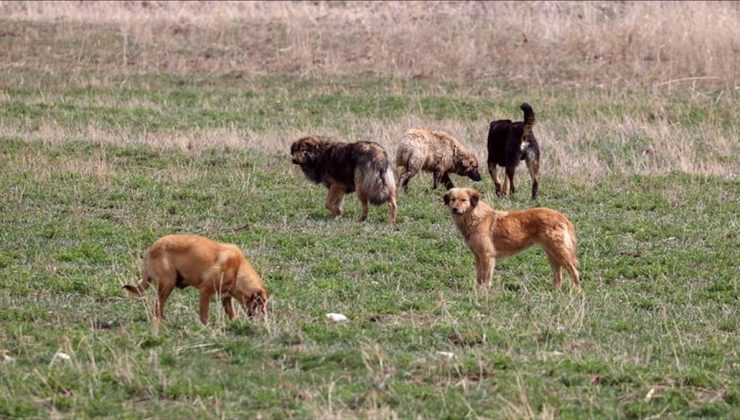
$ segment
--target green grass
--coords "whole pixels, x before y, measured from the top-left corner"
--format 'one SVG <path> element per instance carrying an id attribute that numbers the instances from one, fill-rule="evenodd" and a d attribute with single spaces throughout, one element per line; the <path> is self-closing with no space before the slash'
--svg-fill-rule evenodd
<path id="1" fill-rule="evenodd" d="M 400 197 L 398 225 L 387 224 L 387 207 L 372 208 L 368 222 L 358 223 L 360 207 L 354 194 L 346 199 L 344 219 L 330 221 L 323 206 L 326 189 L 311 184 L 292 166 L 287 153 L 218 149 L 194 154 L 144 146 L 102 146 L 79 140 L 54 145 L 7 137 L 0 140 L 0 351 L 15 361 L 0 361 L 0 417 L 118 417 L 237 417 L 246 414 L 280 418 L 336 415 L 342 417 L 527 417 L 735 417 L 740 415 L 738 286 L 740 186 L 739 180 L 675 173 L 653 176 L 614 175 L 598 179 L 543 177 L 539 203 L 570 215 L 579 235 L 583 293 L 554 291 L 544 253 L 535 249 L 497 263 L 491 293 L 475 290 L 473 256 L 465 247 L 441 201 L 442 191 L 429 192 L 431 180 L 426 174 L 412 181 L 409 193 Z M 186 231 L 241 245 L 263 277 L 272 297 L 272 313 L 268 321 L 226 320 L 215 304 L 208 329 L 198 325 L 196 292 L 190 288 L 174 293 L 166 308 L 168 320 L 153 334 L 145 302 L 125 296 L 120 285 L 138 281 L 142 252 L 160 235 Z M 79 103 L 97 98 L 97 91 L 60 90 L 41 112 L 33 89 L 13 91 L 15 106 L 2 108 L 3 118 L 23 117 L 32 124 L 38 111 L 62 124 L 90 118 L 143 130 L 149 127 L 208 127 L 250 117 L 269 126 L 269 108 L 262 119 L 234 114 L 209 120 L 200 110 L 204 101 L 225 109 L 230 100 L 268 102 L 246 92 L 188 89 L 181 93 L 115 89 L 110 96 L 177 104 L 159 114 L 123 112 L 117 107 L 84 109 Z M 409 111 L 405 97 L 377 93 L 347 101 L 338 93 L 319 100 L 292 80 L 298 91 L 286 111 L 314 118 L 312 125 L 328 121 L 334 108 L 358 115 L 368 108 L 373 118 L 397 117 Z M 495 197 L 489 177 L 477 185 L 487 201 L 500 208 L 530 207 L 527 171 L 520 171 L 519 190 L 509 201 Z M 477 98 L 424 104 L 447 118 L 459 118 Z M 342 312 L 351 320 L 338 325 L 324 319 L 327 312 Z M 52 361 L 58 349 L 73 356 L 69 363 Z M 453 352 L 451 360 L 437 352 Z"/>
<path id="2" fill-rule="evenodd" d="M 0 87 L 8 96 L 0 110 L 0 121 L 28 129 L 38 128 L 45 120 L 52 120 L 63 128 L 76 128 L 93 122 L 103 129 L 162 131 L 218 128 L 228 126 L 249 128 L 258 132 L 299 127 L 312 127 L 324 130 L 349 131 L 358 120 L 396 121 L 409 114 L 471 123 L 480 119 L 517 118 L 521 115 L 519 104 L 525 100 L 535 103 L 538 120 L 543 122 L 564 120 L 587 121 L 621 120 L 626 117 L 648 122 L 659 119 L 688 128 L 714 126 L 731 135 L 736 135 L 739 115 L 736 105 L 740 92 L 722 90 L 699 92 L 675 91 L 658 93 L 647 90 L 625 91 L 590 88 L 572 89 L 560 86 L 527 88 L 498 81 L 468 83 L 420 81 L 379 78 L 368 79 L 348 78 L 335 79 L 266 77 L 245 80 L 226 77 L 197 78 L 155 75 L 85 79 L 38 75 L 29 78 L 11 74 L 0 75 Z"/>

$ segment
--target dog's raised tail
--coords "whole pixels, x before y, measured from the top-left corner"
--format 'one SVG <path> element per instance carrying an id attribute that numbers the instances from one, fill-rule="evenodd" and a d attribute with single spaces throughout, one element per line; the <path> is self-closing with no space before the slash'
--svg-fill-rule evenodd
<path id="1" fill-rule="evenodd" d="M 575 255 L 577 254 L 577 242 L 578 244 L 575 228 L 571 222 L 568 222 L 561 225 L 562 230 L 563 240 L 567 248 Z M 577 268 L 578 264 L 576 259 L 575 264 Z"/>
<path id="2" fill-rule="evenodd" d="M 525 133 L 530 133 L 535 122 L 535 115 L 533 110 L 531 106 L 527 103 L 522 103 L 520 108 L 524 113 L 523 130 L 524 128 Z"/>

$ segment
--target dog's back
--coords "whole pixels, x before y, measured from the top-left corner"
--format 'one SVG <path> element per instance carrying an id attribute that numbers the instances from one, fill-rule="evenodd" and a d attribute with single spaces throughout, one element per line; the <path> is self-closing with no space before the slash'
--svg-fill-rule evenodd
<path id="1" fill-rule="evenodd" d="M 488 155 L 488 164 L 493 163 L 500 166 L 506 166 L 511 164 L 511 162 L 517 162 L 521 159 L 521 154 L 520 150 L 521 146 L 522 124 L 521 122 L 514 123 L 510 120 L 497 120 L 490 123 L 489 132 L 487 141 Z"/>
<path id="2" fill-rule="evenodd" d="M 406 189 L 409 180 L 422 170 L 434 174 L 434 180 L 433 189 L 437 186 L 438 182 L 443 182 L 448 189 L 453 187 L 452 181 L 448 178 L 450 173 L 467 176 L 476 181 L 480 180 L 477 157 L 465 147 L 454 137 L 444 132 L 425 129 L 410 129 L 404 135 L 398 147 L 396 157 L 396 164 L 400 179 L 400 185 Z"/>
<path id="3" fill-rule="evenodd" d="M 197 287 L 207 274 L 208 270 L 218 267 L 230 266 L 237 267 L 241 264 L 244 257 L 240 249 L 236 245 L 218 243 L 207 238 L 195 235 L 178 234 L 164 236 L 153 243 L 144 254 L 144 265 L 142 275 L 142 283 L 138 285 L 126 285 L 125 288 L 134 294 L 140 294 L 149 287 L 149 283 L 165 278 L 174 280 L 177 287 L 182 288 L 189 286 Z"/>
<path id="4" fill-rule="evenodd" d="M 488 163 L 494 163 L 500 166 L 508 166 L 517 164 L 521 160 L 525 160 L 528 153 L 534 154 L 539 160 L 539 149 L 536 138 L 533 132 L 533 128 L 535 121 L 535 116 L 532 108 L 528 103 L 524 103 L 520 106 L 524 114 L 524 120 L 516 122 L 509 120 L 497 120 L 490 123 L 487 142 L 488 150 Z"/>
<path id="5" fill-rule="evenodd" d="M 244 258 L 240 249 L 235 245 L 216 242 L 204 237 L 193 235 L 177 234 L 164 236 L 158 240 L 150 247 L 145 256 L 145 270 L 155 270 L 160 272 L 164 271 L 175 272 L 178 279 L 184 283 L 177 285 L 181 287 L 190 286 L 197 286 L 203 279 L 206 271 L 215 267 L 238 267 Z"/>
<path id="6" fill-rule="evenodd" d="M 468 152 L 456 138 L 444 132 L 425 129 L 410 129 L 405 134 L 399 145 L 396 162 L 398 164 L 402 164 L 407 162 L 412 159 L 422 159 L 422 164 L 425 168 L 433 164 L 440 164 L 440 162 L 449 160 L 451 165 L 452 157 L 456 148 Z"/>

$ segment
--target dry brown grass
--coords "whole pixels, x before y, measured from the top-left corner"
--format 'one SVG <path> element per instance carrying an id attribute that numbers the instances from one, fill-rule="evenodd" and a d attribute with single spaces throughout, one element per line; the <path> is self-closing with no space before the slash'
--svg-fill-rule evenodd
<path id="1" fill-rule="evenodd" d="M 740 2 L 572 2 L 467 2 L 463 3 L 377 2 L 78 2 L 0 2 L 0 68 L 32 71 L 113 74 L 147 73 L 260 75 L 267 74 L 314 75 L 370 75 L 467 79 L 507 78 L 535 83 L 606 84 L 616 85 L 701 83 L 728 86 L 738 85 L 740 71 Z"/>
<path id="2" fill-rule="evenodd" d="M 626 116 L 621 120 L 585 120 L 570 119 L 537 122 L 536 132 L 541 144 L 544 176 L 570 176 L 598 178 L 603 175 L 632 173 L 649 174 L 662 174 L 673 171 L 733 178 L 740 176 L 740 169 L 734 159 L 725 159 L 738 151 L 738 141 L 718 126 L 687 127 L 660 120 L 647 123 L 640 119 Z M 80 138 L 93 144 L 126 145 L 144 145 L 160 149 L 176 148 L 193 155 L 212 149 L 258 150 L 287 155 L 291 142 L 307 133 L 327 133 L 346 140 L 367 140 L 379 142 L 394 157 L 402 134 L 410 127 L 423 127 L 452 133 L 471 149 L 477 151 L 479 161 L 486 161 L 485 142 L 489 120 L 482 119 L 471 123 L 451 119 L 441 120 L 409 114 L 398 121 L 362 120 L 343 133 L 324 128 L 296 127 L 287 130 L 275 128 L 259 132 L 228 127 L 217 129 L 192 129 L 162 132 L 152 131 L 106 130 L 93 125 L 70 128 L 48 123 L 31 132 L 21 127 L 0 125 L 0 138 L 22 138 L 47 144 L 57 144 Z M 87 168 L 97 173 L 98 167 Z"/>
<path id="3" fill-rule="evenodd" d="M 168 114 L 168 105 L 139 96 L 121 96 L 104 92 L 121 86 L 108 76 L 152 74 L 245 76 L 240 88 L 260 90 L 260 84 L 250 85 L 254 75 L 368 76 L 473 80 L 508 80 L 518 87 L 529 82 L 545 88 L 525 89 L 527 100 L 534 101 L 538 113 L 537 134 L 542 139 L 543 169 L 547 175 L 600 175 L 614 173 L 664 173 L 670 170 L 735 177 L 740 174 L 735 158 L 738 152 L 736 94 L 740 76 L 740 3 L 679 2 L 591 3 L 531 2 L 527 3 L 369 2 L 0 2 L 0 71 L 39 89 L 39 95 L 24 97 L 23 103 L 42 110 L 60 102 L 80 108 L 145 109 L 157 114 Z M 193 154 L 211 148 L 254 149 L 285 154 L 291 141 L 307 133 L 325 133 L 349 140 L 379 141 L 393 155 L 401 135 L 414 126 L 451 132 L 484 158 L 486 132 L 490 118 L 515 118 L 492 108 L 487 115 L 463 121 L 450 118 L 436 119 L 419 110 L 390 119 L 340 115 L 342 122 L 319 126 L 305 120 L 255 130 L 244 125 L 152 131 L 139 127 L 103 128 L 95 118 L 72 123 L 41 116 L 38 126 L 26 123 L 20 112 L 0 121 L 0 136 L 52 143 L 76 140 L 120 145 L 137 144 L 181 149 Z M 697 123 L 675 123 L 677 117 L 662 109 L 667 102 L 665 90 L 717 86 L 721 93 L 701 88 L 694 96 L 711 95 L 715 117 Z M 657 113 L 579 116 L 589 103 L 608 103 L 614 92 L 624 92 L 634 103 L 648 103 Z M 610 85 L 592 96 L 574 98 L 575 116 L 556 119 L 550 113 L 563 102 L 548 99 L 551 84 L 582 86 L 585 93 L 594 85 Z M 481 91 L 463 89 L 457 94 L 498 99 L 503 93 L 490 83 Z M 0 82 L 0 105 L 14 104 L 16 97 Z M 449 96 L 439 83 L 429 82 L 424 95 Z M 73 96 L 67 89 L 102 87 L 100 94 Z M 329 84 L 311 88 L 314 94 L 335 94 L 337 90 Z M 49 86 L 41 74 L 70 75 Z M 407 89 L 392 90 L 396 79 L 385 86 L 397 95 L 410 95 Z M 277 97 L 290 97 L 289 87 L 281 87 Z M 227 111 L 221 104 L 212 111 Z"/>

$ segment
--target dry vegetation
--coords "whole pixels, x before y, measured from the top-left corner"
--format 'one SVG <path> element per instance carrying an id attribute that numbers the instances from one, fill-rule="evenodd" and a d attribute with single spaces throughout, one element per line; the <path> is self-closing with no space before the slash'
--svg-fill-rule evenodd
<path id="1" fill-rule="evenodd" d="M 0 38 L 9 38 L 0 69 L 128 74 L 137 73 L 263 75 L 368 75 L 425 78 L 481 79 L 504 78 L 538 84 L 552 83 L 623 85 L 694 83 L 736 86 L 740 72 L 740 5 L 736 2 L 571 2 L 478 2 L 450 3 L 407 2 L 177 2 L 132 1 L 124 2 L 0 2 Z"/>
<path id="2" fill-rule="evenodd" d="M 735 160 L 725 158 L 738 154 L 740 75 L 740 2 L 263 2 L 138 2 L 0 2 L 0 71 L 9 76 L 0 82 L 0 107 L 19 103 L 10 89 L 19 85 L 42 93 L 24 98 L 21 105 L 37 110 L 40 117 L 29 122 L 28 114 L 0 115 L 0 136 L 52 142 L 80 139 L 96 143 L 142 144 L 189 149 L 226 147 L 284 151 L 291 140 L 309 131 L 329 132 L 343 138 L 377 140 L 393 153 L 401 134 L 414 125 L 450 131 L 482 154 L 488 123 L 492 118 L 520 118 L 512 109 L 525 100 L 534 104 L 549 174 L 664 173 L 671 170 L 735 177 L 740 171 Z M 92 117 L 61 124 L 47 111 L 61 105 L 81 109 L 112 109 L 166 116 L 173 114 L 173 103 L 157 102 L 137 94 L 122 94 L 126 89 L 157 90 L 130 80 L 149 80 L 162 75 L 201 79 L 206 86 L 222 76 L 229 81 L 211 91 L 191 90 L 203 112 L 244 113 L 246 108 L 282 101 L 284 108 L 266 106 L 267 112 L 280 112 L 284 121 L 255 129 L 254 122 L 141 130 L 140 126 L 105 127 Z M 348 110 L 347 101 L 375 94 L 380 102 L 394 96 L 416 101 L 432 98 L 490 101 L 467 115 L 433 115 L 420 106 L 404 108 L 391 117 L 380 118 Z M 277 76 L 297 80 L 307 76 L 325 82 L 297 91 L 285 86 L 267 93 L 258 79 Z M 293 118 L 297 107 L 337 94 L 337 109 L 321 109 L 322 118 L 311 120 Z M 387 80 L 381 93 L 336 82 L 349 78 Z M 222 92 L 235 97 L 248 88 L 258 93 L 256 99 L 213 104 Z M 420 80 L 423 91 L 394 86 L 396 81 Z M 102 90 L 92 95 L 72 94 L 90 88 Z M 618 111 L 591 111 L 596 107 L 608 108 L 614 102 Z M 458 83 L 448 91 L 438 81 Z M 293 101 L 301 92 L 303 103 Z"/>

